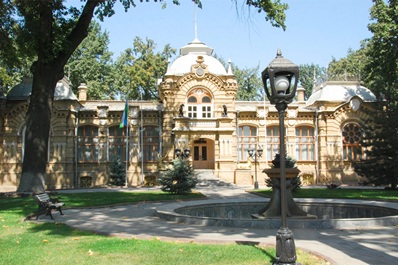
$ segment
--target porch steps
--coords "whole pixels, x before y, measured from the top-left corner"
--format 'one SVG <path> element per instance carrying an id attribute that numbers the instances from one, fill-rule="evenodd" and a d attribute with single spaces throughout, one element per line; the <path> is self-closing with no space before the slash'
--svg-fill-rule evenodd
<path id="1" fill-rule="evenodd" d="M 198 179 L 197 187 L 230 187 L 234 186 L 233 184 L 226 182 L 225 182 L 221 180 L 213 174 L 213 170 L 205 169 L 195 169 L 194 172 L 195 177 Z"/>

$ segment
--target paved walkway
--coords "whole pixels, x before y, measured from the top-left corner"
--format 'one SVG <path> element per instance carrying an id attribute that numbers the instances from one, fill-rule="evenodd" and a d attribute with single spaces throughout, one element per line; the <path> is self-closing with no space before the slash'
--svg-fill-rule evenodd
<path id="1" fill-rule="evenodd" d="M 275 244 L 276 231 L 269 229 L 253 229 L 212 227 L 206 226 L 197 226 L 175 223 L 162 220 L 155 216 L 155 209 L 165 203 L 140 203 L 131 205 L 86 209 L 65 209 L 63 217 L 55 212 L 54 216 L 57 222 L 61 222 L 77 229 L 93 231 L 103 234 L 130 238 L 149 239 L 153 238 L 183 242 L 234 243 Z M 398 264 L 398 224 L 394 227 L 382 227 L 362 229 L 327 229 L 323 230 L 313 229 L 297 229 L 293 230 L 296 248 L 302 248 L 321 255 L 327 259 L 331 264 L 343 265 L 348 264 L 375 264 L 379 265 L 386 264 Z M 205 188 L 207 187 L 197 189 L 212 199 L 230 199 L 259 198 L 245 191 L 247 187 L 231 186 L 233 187 Z M 39 220 L 46 221 L 52 221 L 46 216 L 42 216 Z M 126 190 L 147 190 L 145 189 L 122 189 Z M 105 192 L 113 189 L 100 189 Z M 100 191 L 91 189 L 85 191 Z M 77 192 L 75 191 L 61 191 L 65 192 Z"/>

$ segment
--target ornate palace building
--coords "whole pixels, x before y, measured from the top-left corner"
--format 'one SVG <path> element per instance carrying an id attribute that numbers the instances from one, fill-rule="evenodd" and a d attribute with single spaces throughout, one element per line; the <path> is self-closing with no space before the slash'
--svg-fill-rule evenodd
<path id="1" fill-rule="evenodd" d="M 170 65 L 158 85 L 160 101 L 129 101 L 128 126 L 123 128 L 119 126 L 125 106 L 125 101 L 89 100 L 86 93 L 90 88 L 81 83 L 77 96 L 72 92 L 67 77 L 59 81 L 56 89 L 49 143 L 46 185 L 48 189 L 74 188 L 104 186 L 108 183 L 109 167 L 113 158 L 120 157 L 126 164 L 128 186 L 151 185 L 175 157 L 175 149 L 190 149 L 189 160 L 196 171 L 210 171 L 222 181 L 239 184 L 253 184 L 256 175 L 260 185 L 265 185 L 266 175 L 261 171 L 268 167 L 279 148 L 279 123 L 277 110 L 267 101 L 236 101 L 236 93 L 239 88 L 230 63 L 227 69 L 212 55 L 213 49 L 196 39 L 180 49 L 180 55 Z M 304 184 L 323 184 L 332 183 L 356 184 L 362 181 L 354 172 L 350 161 L 363 157 L 363 150 L 360 144 L 362 124 L 366 118 L 366 109 L 371 107 L 376 98 L 368 89 L 355 82 L 327 82 L 317 87 L 309 98 L 305 101 L 303 88 L 298 88 L 296 100 L 287 107 L 285 121 L 287 154 L 296 160 Z M 24 156 L 25 115 L 31 91 L 31 81 L 26 79 L 0 98 L 0 190 L 15 190 L 20 178 Z M 263 155 L 257 158 L 257 167 L 248 155 L 248 148 L 263 149 Z"/>

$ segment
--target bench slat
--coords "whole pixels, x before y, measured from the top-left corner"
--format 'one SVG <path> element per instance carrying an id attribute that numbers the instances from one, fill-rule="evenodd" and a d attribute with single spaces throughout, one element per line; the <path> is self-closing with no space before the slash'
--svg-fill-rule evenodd
<path id="1" fill-rule="evenodd" d="M 51 219 L 54 219 L 51 213 L 51 212 L 53 209 L 59 211 L 61 215 L 63 215 L 61 207 L 65 205 L 65 203 L 61 202 L 53 202 L 53 201 L 47 193 L 40 193 L 42 194 L 37 194 L 35 195 L 35 199 L 37 200 L 39 208 L 39 210 L 36 215 L 37 216 L 36 220 L 42 214 L 47 213 L 45 214 L 50 215 Z"/>

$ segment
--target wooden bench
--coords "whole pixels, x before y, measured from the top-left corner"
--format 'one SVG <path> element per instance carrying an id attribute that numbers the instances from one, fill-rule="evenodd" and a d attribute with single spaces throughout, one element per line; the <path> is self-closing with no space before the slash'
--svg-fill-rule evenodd
<path id="1" fill-rule="evenodd" d="M 59 199 L 53 199 L 46 193 L 40 193 L 42 194 L 37 194 L 36 193 L 35 198 L 38 203 L 39 210 L 38 211 L 36 215 L 36 221 L 40 215 L 44 214 L 49 215 L 52 220 L 54 220 L 54 219 L 51 212 L 54 210 L 59 211 L 62 216 L 63 214 L 61 208 L 61 207 L 65 205 L 65 203 L 61 202 L 59 202 Z"/>

